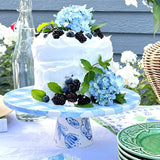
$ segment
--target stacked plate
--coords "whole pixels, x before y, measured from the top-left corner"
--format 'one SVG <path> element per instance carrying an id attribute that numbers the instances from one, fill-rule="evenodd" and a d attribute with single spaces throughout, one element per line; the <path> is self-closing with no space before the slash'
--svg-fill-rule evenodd
<path id="1" fill-rule="evenodd" d="M 124 129 L 119 132 L 117 136 L 118 144 L 118 151 L 119 159 L 122 160 L 160 160 L 160 122 L 153 122 L 149 123 L 144 123 L 133 125 Z"/>

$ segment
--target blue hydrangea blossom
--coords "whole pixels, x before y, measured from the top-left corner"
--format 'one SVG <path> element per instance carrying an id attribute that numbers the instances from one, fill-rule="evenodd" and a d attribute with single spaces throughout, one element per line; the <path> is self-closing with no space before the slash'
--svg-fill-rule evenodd
<path id="1" fill-rule="evenodd" d="M 96 74 L 94 80 L 90 81 L 90 86 L 89 91 L 91 95 L 93 95 L 96 100 L 96 102 L 100 105 L 106 106 L 107 105 L 113 104 L 113 100 L 116 99 L 116 94 L 119 94 L 120 92 L 123 88 L 124 87 L 123 80 L 121 77 L 122 76 L 115 76 L 115 75 L 110 69 L 109 71 L 102 69 L 104 73 L 105 74 Z"/>
<path id="2" fill-rule="evenodd" d="M 88 9 L 86 9 L 86 5 L 82 6 L 77 5 L 73 5 L 69 7 L 65 7 L 56 15 L 56 19 L 55 22 L 58 26 L 59 27 L 65 27 L 69 28 L 74 31 L 77 32 L 83 31 L 85 33 L 89 33 L 91 32 L 90 27 L 93 23 L 94 25 L 95 20 L 92 19 L 92 13 L 93 9 L 92 8 Z"/>

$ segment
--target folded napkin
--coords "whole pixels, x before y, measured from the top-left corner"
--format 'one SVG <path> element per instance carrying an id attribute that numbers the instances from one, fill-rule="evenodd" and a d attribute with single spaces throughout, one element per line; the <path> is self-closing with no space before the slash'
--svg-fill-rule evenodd
<path id="1" fill-rule="evenodd" d="M 2 132 L 6 132 L 7 130 L 7 118 L 5 117 L 1 117 L 0 120 L 0 134 Z"/>
<path id="2" fill-rule="evenodd" d="M 43 160 L 80 160 L 80 159 L 72 156 L 68 154 L 58 154 L 58 155 L 51 157 L 40 159 Z"/>
<path id="3" fill-rule="evenodd" d="M 121 130 L 129 126 L 140 123 L 153 122 L 160 121 L 160 106 L 156 105 L 151 105 L 153 106 L 140 106 L 133 110 L 128 111 L 121 114 L 118 114 L 107 116 L 102 117 L 94 118 L 95 121 L 99 123 L 105 127 L 109 129 L 114 133 L 116 134 Z"/>

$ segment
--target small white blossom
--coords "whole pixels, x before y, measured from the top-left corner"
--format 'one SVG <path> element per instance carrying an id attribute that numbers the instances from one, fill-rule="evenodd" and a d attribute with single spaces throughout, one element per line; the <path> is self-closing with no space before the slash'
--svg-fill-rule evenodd
<path id="1" fill-rule="evenodd" d="M 6 46 L 5 46 L 1 44 L 0 45 L 0 52 L 3 56 L 4 55 L 7 49 Z"/>
<path id="2" fill-rule="evenodd" d="M 0 39 L 1 41 L 4 37 L 4 34 L 7 29 L 8 28 L 0 23 Z"/>
<path id="3" fill-rule="evenodd" d="M 138 77 L 137 76 L 141 74 L 135 70 L 137 69 L 135 69 L 131 66 L 130 65 L 126 65 L 125 67 L 121 69 L 116 72 L 116 75 L 120 75 L 123 79 L 123 83 L 127 86 L 131 87 L 129 88 L 133 88 L 137 87 L 137 86 L 139 83 Z"/>
<path id="4" fill-rule="evenodd" d="M 125 0 L 125 3 L 127 6 L 132 5 L 136 7 L 138 7 L 138 5 L 137 0 Z"/>
<path id="5" fill-rule="evenodd" d="M 115 74 L 120 68 L 120 66 L 119 62 L 114 62 L 113 60 L 112 65 L 112 70 Z"/>
<path id="6" fill-rule="evenodd" d="M 135 54 L 131 51 L 125 51 L 121 53 L 121 62 L 123 63 L 127 63 L 125 64 L 129 63 L 133 63 L 132 64 L 136 62 L 137 55 Z"/>
<path id="7" fill-rule="evenodd" d="M 13 45 L 14 44 L 12 43 L 17 41 L 17 33 L 15 32 L 13 32 L 11 28 L 7 28 L 4 32 L 4 43 L 9 46 Z"/>

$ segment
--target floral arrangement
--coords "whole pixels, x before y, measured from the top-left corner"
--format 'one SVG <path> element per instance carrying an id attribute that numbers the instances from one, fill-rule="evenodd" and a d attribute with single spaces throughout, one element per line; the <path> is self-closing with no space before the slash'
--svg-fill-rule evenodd
<path id="1" fill-rule="evenodd" d="M 158 0 L 142 0 L 142 3 L 148 7 L 151 8 L 151 12 L 153 12 L 153 16 L 154 30 L 154 35 L 160 28 L 160 1 Z M 125 0 L 126 5 L 135 5 L 133 6 L 138 7 L 138 5 L 137 0 Z M 152 5 L 153 6 L 150 6 L 150 2 Z"/>
<path id="2" fill-rule="evenodd" d="M 86 5 L 82 6 L 74 5 L 72 6 L 63 8 L 55 17 L 56 17 L 55 23 L 56 23 L 58 27 L 65 27 L 69 28 L 74 31 L 77 32 L 78 32 L 82 31 L 86 33 L 90 33 L 91 32 L 90 27 L 94 24 L 95 20 L 91 19 L 93 18 L 92 11 L 93 13 L 93 9 L 92 8 L 88 9 L 86 9 Z"/>
<path id="3" fill-rule="evenodd" d="M 59 29 L 62 30 L 70 30 L 74 31 L 78 33 L 79 32 L 90 33 L 98 29 L 103 26 L 104 26 L 104 24 L 98 25 L 92 25 L 96 22 L 95 21 L 93 18 L 93 8 L 87 9 L 86 10 L 86 5 L 82 6 L 77 5 L 73 5 L 69 7 L 64 7 L 62 10 L 57 13 L 58 14 L 53 16 L 56 17 L 55 22 L 54 21 L 48 22 L 43 23 L 38 26 L 37 31 L 38 32 L 45 32 L 43 33 L 51 32 L 54 28 L 54 27 Z M 46 27 L 49 26 L 51 26 L 50 27 Z M 51 27 L 51 29 L 49 28 Z"/>
<path id="4" fill-rule="evenodd" d="M 12 68 L 12 54 L 14 50 L 16 39 L 17 41 L 17 33 L 12 30 L 14 28 L 14 25 L 11 26 L 11 27 L 7 27 L 1 24 L 0 25 L 0 89 L 0 94 L 2 94 L 2 95 L 9 91 L 13 89 L 13 85 Z M 10 28 L 12 27 L 12 29 Z"/>
<path id="5" fill-rule="evenodd" d="M 123 79 L 123 83 L 125 84 L 125 88 L 128 88 L 137 92 L 141 97 L 141 105 L 149 105 L 158 104 L 160 103 L 146 77 L 144 71 L 142 63 L 142 60 L 138 59 L 136 54 L 135 54 L 131 51 L 125 51 L 121 53 L 121 63 L 124 65 L 122 66 L 117 62 L 113 62 L 114 70 L 114 71 L 116 75 L 120 75 Z M 143 49 L 147 49 L 147 45 L 146 47 Z"/>
<path id="6" fill-rule="evenodd" d="M 110 64 L 111 59 L 104 61 L 102 61 L 102 57 L 100 56 L 97 63 L 92 65 L 91 66 L 90 62 L 84 59 L 80 59 L 83 67 L 87 72 L 82 83 L 77 79 L 74 80 L 71 78 L 64 80 L 64 86 L 60 86 L 55 82 L 50 82 L 48 83 L 48 87 L 53 93 L 54 91 L 54 95 L 53 97 L 49 97 L 43 90 L 33 89 L 32 88 L 31 94 L 34 99 L 39 101 L 42 102 L 48 103 L 51 99 L 54 105 L 63 105 L 67 103 L 65 102 L 70 102 L 74 104 L 75 107 L 88 108 L 90 108 L 94 106 L 93 104 L 97 104 L 105 106 L 112 104 L 114 102 L 122 104 L 126 102 L 125 97 L 125 93 L 120 93 L 124 86 L 122 77 L 120 76 L 116 76 L 108 67 Z"/>

